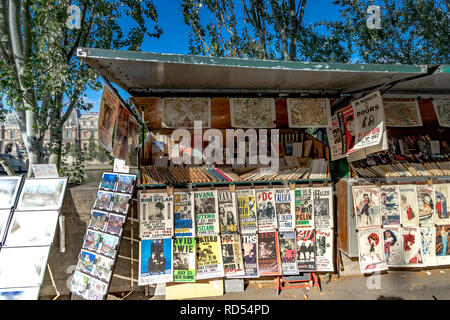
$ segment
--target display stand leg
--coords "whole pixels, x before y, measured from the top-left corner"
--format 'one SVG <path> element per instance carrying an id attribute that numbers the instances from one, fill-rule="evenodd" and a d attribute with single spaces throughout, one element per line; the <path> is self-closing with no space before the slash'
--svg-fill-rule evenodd
<path id="1" fill-rule="evenodd" d="M 314 272 L 312 272 L 312 276 L 314 281 L 315 286 L 319 289 L 320 292 L 322 292 L 321 286 L 320 286 L 317 274 Z"/>
<path id="2" fill-rule="evenodd" d="M 276 291 L 276 295 L 279 296 L 281 290 L 280 283 L 281 281 L 280 280 L 281 276 L 277 276 L 277 280 L 276 285 L 277 283 Z"/>

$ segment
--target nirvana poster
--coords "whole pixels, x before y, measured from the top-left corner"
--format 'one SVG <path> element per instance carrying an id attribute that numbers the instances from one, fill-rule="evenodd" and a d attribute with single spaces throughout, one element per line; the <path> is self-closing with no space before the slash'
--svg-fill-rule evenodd
<path id="1" fill-rule="evenodd" d="M 276 231 L 277 226 L 277 222 L 275 212 L 275 201 L 274 192 L 271 190 L 256 190 L 257 208 L 258 230 L 260 232 Z"/>
<path id="2" fill-rule="evenodd" d="M 404 226 L 419 226 L 419 216 L 417 196 L 416 187 L 415 185 L 400 185 L 399 188 L 400 198 L 401 224 Z"/>
<path id="3" fill-rule="evenodd" d="M 416 267 L 423 266 L 422 242 L 421 238 L 420 227 L 402 227 L 403 245 L 404 266 L 408 267 Z"/>
<path id="4" fill-rule="evenodd" d="M 295 231 L 285 231 L 279 233 L 280 259 L 281 257 L 282 273 L 284 275 L 298 275 L 298 269 L 296 255 L 296 238 Z"/>
<path id="5" fill-rule="evenodd" d="M 260 276 L 281 275 L 281 265 L 279 247 L 278 238 L 278 234 L 275 230 L 275 232 L 266 232 L 258 234 L 258 252 L 259 274 Z"/>
<path id="6" fill-rule="evenodd" d="M 357 229 L 364 228 L 377 227 L 381 226 L 381 222 L 379 206 L 380 200 L 380 189 L 375 186 L 353 186 L 352 190 L 353 196 L 353 200 L 356 218 L 356 225 Z"/>
<path id="7" fill-rule="evenodd" d="M 195 216 L 196 226 L 196 233 L 198 236 L 218 234 L 220 229 L 219 224 L 218 207 L 217 190 L 209 190 L 207 191 L 195 191 L 194 194 Z"/>
<path id="8" fill-rule="evenodd" d="M 390 185 L 380 186 L 380 208 L 382 220 L 382 225 L 400 225 L 400 207 L 399 190 L 399 186 Z"/>
<path id="9" fill-rule="evenodd" d="M 215 278 L 224 276 L 223 264 L 222 259 L 220 237 L 217 235 L 210 236 L 197 236 L 197 270 L 196 279 L 200 280 L 203 279 Z"/>
<path id="10" fill-rule="evenodd" d="M 437 226 L 436 227 L 436 256 L 438 265 L 445 265 L 450 264 L 450 256 L 449 239 L 450 225 L 439 225 Z"/>
<path id="11" fill-rule="evenodd" d="M 435 214 L 436 224 L 441 225 L 450 224 L 450 214 L 447 207 L 447 199 L 450 199 L 450 184 L 434 184 L 435 192 Z"/>
<path id="12" fill-rule="evenodd" d="M 255 190 L 238 190 L 237 195 L 238 213 L 240 221 L 240 228 L 241 234 L 257 232 L 258 227 L 257 223 L 256 208 Z"/>
<path id="13" fill-rule="evenodd" d="M 386 263 L 388 267 L 400 267 L 404 265 L 403 256 L 403 239 L 400 226 L 388 226 L 383 229 L 384 248 L 385 256 Z"/>
<path id="14" fill-rule="evenodd" d="M 383 232 L 382 228 L 372 228 L 370 229 L 361 229 L 357 231 L 358 237 L 359 257 L 360 269 L 362 273 L 371 273 L 377 271 L 387 270 L 387 265 L 386 265 L 384 249 Z"/>
<path id="15" fill-rule="evenodd" d="M 225 190 L 219 190 L 218 193 L 218 200 L 220 223 L 220 231 L 222 234 L 229 233 L 238 233 L 239 228 L 238 227 L 239 223 L 237 214 L 236 203 L 236 198 L 235 193 Z"/>
<path id="16" fill-rule="evenodd" d="M 308 228 L 314 228 L 313 202 L 313 193 L 312 188 L 304 188 L 300 189 L 295 189 L 295 211 L 296 227 L 297 229 Z"/>
<path id="17" fill-rule="evenodd" d="M 139 201 L 140 233 L 140 238 L 143 239 L 168 238 L 172 237 L 173 233 L 173 217 L 172 210 L 173 196 L 166 193 L 151 193 L 139 192 Z"/>
<path id="18" fill-rule="evenodd" d="M 301 229 L 303 230 L 298 230 L 297 235 L 297 258 L 298 268 L 300 272 L 309 271 L 316 271 L 315 250 L 315 244 L 316 240 L 315 235 L 315 229 Z"/>
<path id="19" fill-rule="evenodd" d="M 434 205 L 434 190 L 433 186 L 423 185 L 417 185 L 417 195 L 419 215 L 419 220 L 420 224 L 435 224 Z"/>
<path id="20" fill-rule="evenodd" d="M 433 225 L 428 225 L 426 226 L 421 226 L 420 229 L 422 240 L 422 245 L 424 265 L 427 266 L 437 266 L 436 249 L 436 227 Z"/>
<path id="21" fill-rule="evenodd" d="M 196 260 L 196 241 L 194 237 L 182 237 L 174 239 L 173 254 L 173 282 L 195 282 Z"/>
<path id="22" fill-rule="evenodd" d="M 189 192 L 182 192 L 178 193 L 174 193 L 173 197 L 174 203 L 173 205 L 174 209 L 174 237 L 191 237 L 195 236 L 195 230 L 193 212 L 194 208 L 193 203 L 193 194 Z"/>
<path id="23" fill-rule="evenodd" d="M 225 275 L 228 277 L 242 276 L 246 274 L 245 273 L 242 252 L 241 239 L 239 234 L 226 234 L 221 236 L 222 248 L 222 252 Z"/>
<path id="24" fill-rule="evenodd" d="M 140 240 L 139 279 L 139 286 L 144 285 L 169 282 L 173 281 L 173 276 L 172 271 L 173 267 L 172 246 L 172 239 L 155 239 L 150 240 Z"/>
<path id="25" fill-rule="evenodd" d="M 314 211 L 315 227 L 325 229 L 329 228 L 333 228 L 334 225 L 333 220 L 333 191 L 331 186 L 329 187 L 321 187 L 313 188 L 314 207 Z"/>
<path id="26" fill-rule="evenodd" d="M 320 272 L 330 272 L 334 271 L 333 256 L 334 247 L 333 244 L 333 229 L 315 229 L 316 245 L 316 270 Z"/>
<path id="27" fill-rule="evenodd" d="M 291 194 L 294 195 L 294 191 L 291 192 L 291 190 L 287 188 L 278 188 L 274 189 L 275 197 L 275 209 L 277 217 L 278 227 L 278 231 L 286 231 L 295 230 L 295 207 L 291 205 Z"/>
<path id="28" fill-rule="evenodd" d="M 245 275 L 240 278 L 254 278 L 259 277 L 258 266 L 258 236 L 255 232 L 255 234 L 246 234 L 241 236 L 242 240 L 242 248 L 244 259 L 244 263 Z"/>

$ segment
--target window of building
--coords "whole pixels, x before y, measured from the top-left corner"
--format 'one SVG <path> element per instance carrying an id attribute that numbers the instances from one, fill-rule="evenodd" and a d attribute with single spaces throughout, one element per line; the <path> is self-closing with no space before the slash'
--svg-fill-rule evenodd
<path id="1" fill-rule="evenodd" d="M 71 137 L 71 133 L 68 129 L 67 134 L 67 139 L 70 139 Z"/>
<path id="2" fill-rule="evenodd" d="M 85 121 L 83 121 L 83 125 L 85 125 L 86 127 L 87 123 L 86 121 Z"/>
<path id="3" fill-rule="evenodd" d="M 13 139 L 15 138 L 14 132 L 12 129 L 10 132 L 10 138 Z"/>
<path id="4" fill-rule="evenodd" d="M 94 121 L 91 121 L 91 125 L 94 125 Z"/>
<path id="5" fill-rule="evenodd" d="M 91 137 L 94 137 L 95 135 L 95 131 L 93 130 L 91 130 Z"/>
<path id="6" fill-rule="evenodd" d="M 87 143 L 83 143 L 83 147 L 84 151 L 87 151 L 88 146 Z"/>

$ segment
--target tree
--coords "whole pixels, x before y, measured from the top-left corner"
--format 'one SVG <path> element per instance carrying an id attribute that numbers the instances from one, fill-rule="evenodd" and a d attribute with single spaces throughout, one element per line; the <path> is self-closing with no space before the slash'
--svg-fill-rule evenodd
<path id="1" fill-rule="evenodd" d="M 9 105 L 13 108 L 19 123 L 21 133 L 29 158 L 29 177 L 31 173 L 31 165 L 40 162 L 43 148 L 43 141 L 46 130 L 50 131 L 50 163 L 60 164 L 62 148 L 62 126 L 74 109 L 87 110 L 92 106 L 83 102 L 83 93 L 88 87 L 98 90 L 101 85 L 94 70 L 76 58 L 76 48 L 81 47 L 95 47 L 111 49 L 124 48 L 130 50 L 139 50 L 145 37 L 159 37 L 163 31 L 157 27 L 157 12 L 152 0 L 133 0 L 121 1 L 99 0 L 1 0 L 0 5 L 0 94 L 5 94 Z M 80 28 L 68 28 L 67 22 L 71 20 L 71 14 L 68 10 L 70 4 L 76 5 L 80 10 Z M 124 33 L 119 23 L 124 20 L 129 23 L 128 32 Z M 152 32 L 149 32 L 146 20 L 154 24 Z"/>
<path id="2" fill-rule="evenodd" d="M 92 135 L 89 139 L 88 146 L 88 158 L 93 159 L 97 157 L 98 153 L 97 149 L 97 145 L 94 140 L 94 139 Z"/>

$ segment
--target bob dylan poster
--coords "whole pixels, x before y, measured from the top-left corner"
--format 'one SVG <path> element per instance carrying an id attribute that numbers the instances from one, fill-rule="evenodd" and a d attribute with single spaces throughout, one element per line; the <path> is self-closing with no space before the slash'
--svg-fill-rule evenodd
<path id="1" fill-rule="evenodd" d="M 362 273 L 371 273 L 377 271 L 387 270 L 387 265 L 386 265 L 384 249 L 383 232 L 382 228 L 372 228 L 370 229 L 362 229 L 357 232 L 358 236 L 359 256 L 360 269 Z"/>
<path id="2" fill-rule="evenodd" d="M 275 99 L 271 98 L 230 98 L 231 120 L 232 127 L 243 128 L 273 128 L 276 126 L 275 122 L 276 118 L 275 109 Z"/>
<path id="3" fill-rule="evenodd" d="M 308 228 L 314 228 L 313 200 L 313 188 L 303 188 L 301 189 L 295 189 L 295 207 L 296 227 L 297 229 Z"/>
<path id="4" fill-rule="evenodd" d="M 17 210 L 57 210 L 61 207 L 65 192 L 67 180 L 67 178 L 61 178 L 49 179 L 41 178 L 39 179 L 26 179 L 23 187 L 21 193 L 17 207 Z"/>
<path id="5" fill-rule="evenodd" d="M 173 267 L 173 282 L 195 282 L 196 276 L 195 277 L 196 267 L 196 241 L 194 237 L 180 237 L 178 238 L 174 238 L 174 244 L 173 251 L 174 249 L 173 260 L 174 260 Z"/>
<path id="6" fill-rule="evenodd" d="M 295 230 L 295 210 L 294 206 L 291 206 L 291 193 L 294 194 L 294 192 L 287 188 L 280 188 L 274 189 L 275 195 L 275 209 L 277 217 L 278 226 L 278 230 L 282 231 L 286 231 Z"/>
<path id="7" fill-rule="evenodd" d="M 240 230 L 241 234 L 248 233 L 252 233 L 257 232 L 258 227 L 257 223 L 256 208 L 255 190 L 237 190 L 237 197 L 238 211 L 240 222 Z"/>
<path id="8" fill-rule="evenodd" d="M 401 224 L 404 226 L 419 226 L 419 215 L 416 185 L 403 185 L 399 186 L 400 200 Z"/>
<path id="9" fill-rule="evenodd" d="M 422 241 L 422 245 L 424 264 L 426 266 L 437 266 L 436 249 L 436 227 L 433 225 L 427 225 L 425 226 L 421 226 L 420 229 Z"/>
<path id="10" fill-rule="evenodd" d="M 383 229 L 384 248 L 386 264 L 390 267 L 400 267 L 404 265 L 403 252 L 403 239 L 400 226 L 390 226 Z"/>
<path id="11" fill-rule="evenodd" d="M 220 237 L 217 235 L 210 236 L 197 236 L 197 270 L 196 279 L 200 280 L 203 279 L 215 278 L 224 276 L 224 273 L 222 259 Z"/>
<path id="12" fill-rule="evenodd" d="M 403 245 L 404 266 L 409 267 L 423 266 L 422 242 L 421 235 L 419 227 L 402 227 Z"/>
<path id="13" fill-rule="evenodd" d="M 450 184 L 434 184 L 435 192 L 435 211 L 436 223 L 439 225 L 450 224 L 450 214 L 448 208 L 447 200 L 450 199 Z"/>
<path id="14" fill-rule="evenodd" d="M 122 105 L 120 105 L 118 114 L 117 123 L 114 140 L 113 153 L 113 157 L 125 160 L 127 154 L 128 144 L 127 145 L 128 139 L 128 120 L 130 116 L 130 112 Z"/>
<path id="15" fill-rule="evenodd" d="M 223 261 L 225 274 L 227 277 L 232 276 L 241 276 L 245 275 L 245 272 L 243 262 L 242 249 L 240 235 L 238 234 L 226 234 L 221 236 Z"/>
<path id="16" fill-rule="evenodd" d="M 379 208 L 380 200 L 380 189 L 375 186 L 353 186 L 352 190 L 353 196 L 353 200 L 356 218 L 356 225 L 357 229 L 364 228 L 377 227 L 381 226 L 380 207 Z"/>
<path id="17" fill-rule="evenodd" d="M 119 104 L 119 98 L 108 86 L 104 86 L 101 99 L 100 110 L 98 124 L 98 134 L 99 142 L 105 149 L 111 153 L 113 152 L 112 145 L 114 128 L 118 110 Z"/>
<path id="18" fill-rule="evenodd" d="M 277 227 L 277 219 L 276 221 L 274 194 L 272 190 L 265 190 L 263 191 L 256 191 L 257 207 L 258 231 L 260 232 L 275 231 Z"/>
<path id="19" fill-rule="evenodd" d="M 237 214 L 235 193 L 229 191 L 223 190 L 225 191 L 218 191 L 218 200 L 220 224 L 220 233 L 239 233 L 238 223 L 239 223 Z"/>
<path id="20" fill-rule="evenodd" d="M 9 209 L 14 205 L 15 201 L 22 177 L 1 177 L 0 180 L 0 208 Z"/>
<path id="21" fill-rule="evenodd" d="M 258 234 L 258 254 L 259 274 L 260 276 L 281 275 L 281 265 L 279 247 L 278 238 L 278 234 L 275 230 L 275 232 L 267 232 Z"/>
<path id="22" fill-rule="evenodd" d="M 432 186 L 417 185 L 417 195 L 419 214 L 419 220 L 420 224 L 435 224 L 434 205 L 434 190 Z"/>
<path id="23" fill-rule="evenodd" d="M 294 98 L 287 98 L 288 116 L 289 123 L 289 127 L 294 128 L 331 127 L 331 111 L 330 106 L 329 99 L 316 99 Z"/>
<path id="24" fill-rule="evenodd" d="M 450 256 L 449 239 L 450 225 L 439 225 L 437 226 L 436 227 L 436 256 L 438 265 L 445 265 L 450 264 Z"/>
<path id="25" fill-rule="evenodd" d="M 315 229 L 301 229 L 303 230 L 298 230 L 297 235 L 297 258 L 298 268 L 300 272 L 307 271 L 316 271 L 315 252 L 315 244 L 316 240 L 315 235 Z"/>
<path id="26" fill-rule="evenodd" d="M 316 270 L 320 272 L 330 272 L 334 271 L 333 256 L 333 229 L 315 229 L 316 243 Z"/>
<path id="27" fill-rule="evenodd" d="M 279 239 L 280 253 L 282 269 L 282 275 L 298 275 L 298 269 L 296 255 L 296 240 L 295 231 L 286 231 L 279 233 Z"/>
<path id="28" fill-rule="evenodd" d="M 322 187 L 313 189 L 314 201 L 314 209 L 315 227 L 325 229 L 329 228 L 333 228 L 334 223 L 333 222 L 333 204 L 332 200 L 333 198 L 333 194 L 332 187 Z"/>
<path id="29" fill-rule="evenodd" d="M 238 278 L 255 278 L 259 277 L 258 266 L 258 236 L 255 232 L 255 234 L 249 234 L 241 235 L 242 243 L 243 259 L 244 263 L 245 275 Z"/>
<path id="30" fill-rule="evenodd" d="M 169 238 L 173 236 L 173 221 L 172 208 L 173 196 L 166 193 L 139 193 L 140 238 L 142 239 Z"/>
<path id="31" fill-rule="evenodd" d="M 211 235 L 218 234 L 220 229 L 219 222 L 218 213 L 218 209 L 217 190 L 209 190 L 207 191 L 198 191 L 194 192 L 195 217 L 196 223 L 196 233 L 198 236 L 203 235 Z"/>
<path id="32" fill-rule="evenodd" d="M 154 239 L 150 240 L 140 240 L 139 279 L 139 286 L 144 285 L 169 282 L 172 282 L 173 278 L 172 269 L 173 269 L 172 260 L 173 262 L 172 253 L 172 239 Z"/>
<path id="33" fill-rule="evenodd" d="M 183 192 L 181 193 L 174 193 L 174 233 L 175 237 L 191 237 L 195 236 L 195 230 L 193 214 L 193 208 L 194 210 L 193 201 L 193 194 L 189 192 Z"/>
<path id="34" fill-rule="evenodd" d="M 399 190 L 398 186 L 380 186 L 380 206 L 382 221 L 383 225 L 400 225 L 400 207 Z"/>

